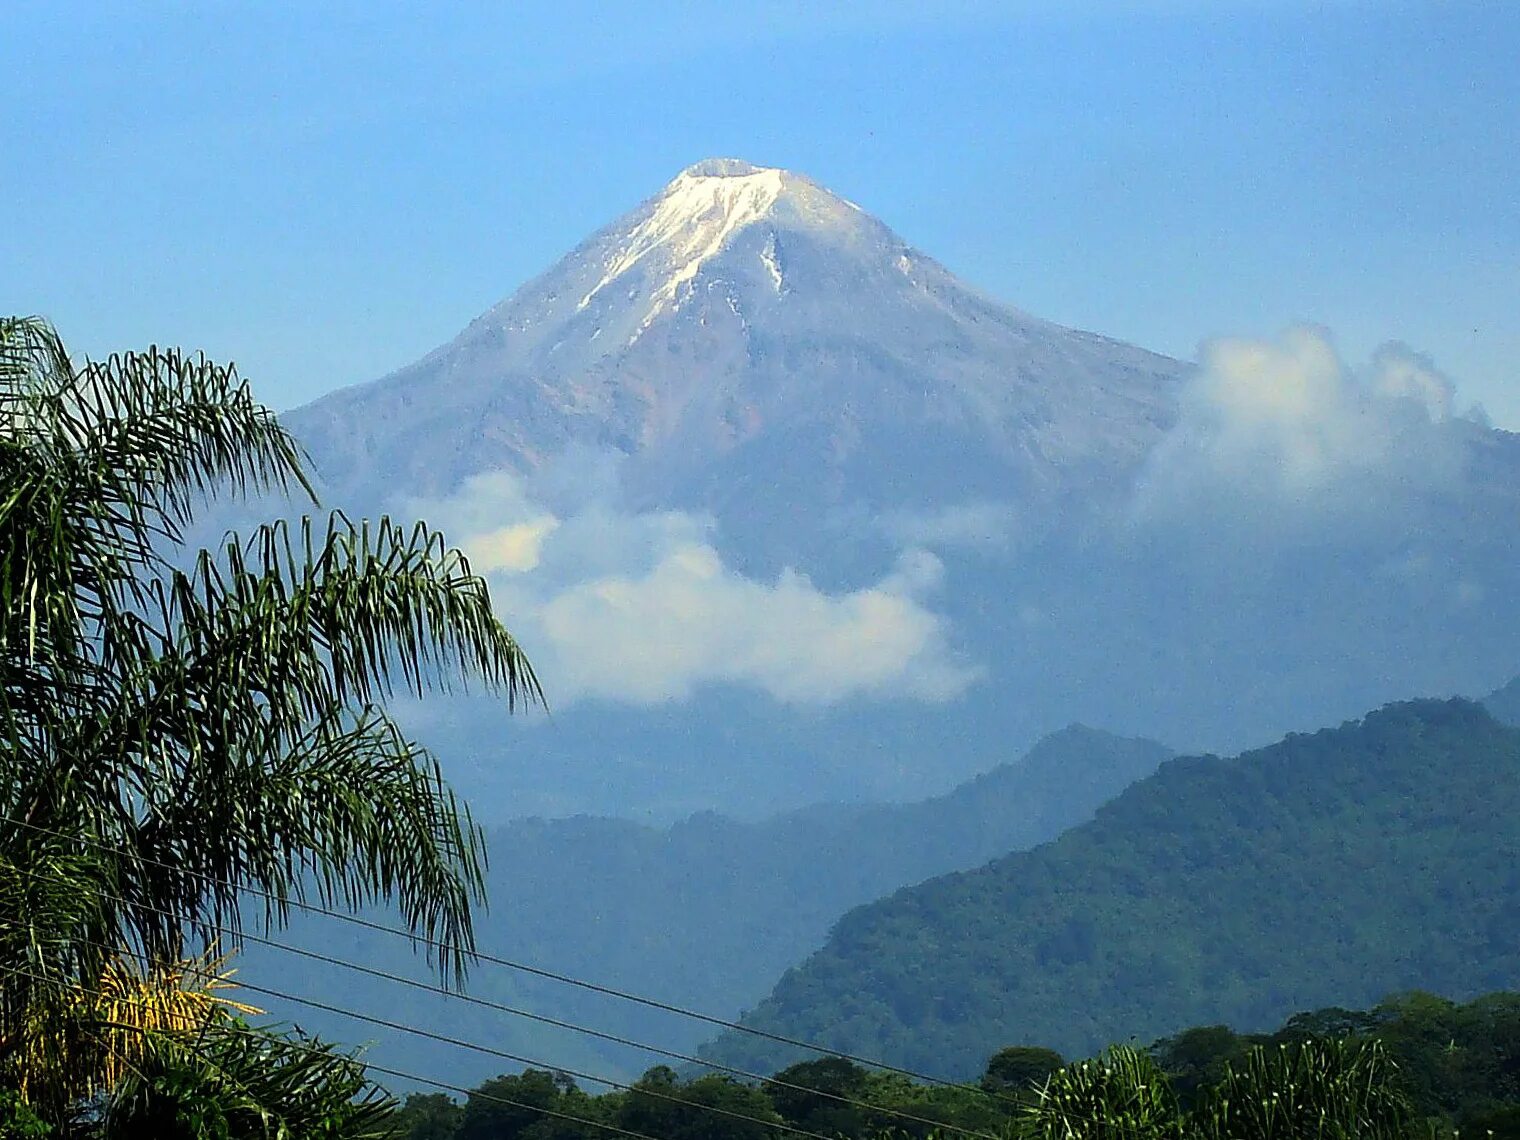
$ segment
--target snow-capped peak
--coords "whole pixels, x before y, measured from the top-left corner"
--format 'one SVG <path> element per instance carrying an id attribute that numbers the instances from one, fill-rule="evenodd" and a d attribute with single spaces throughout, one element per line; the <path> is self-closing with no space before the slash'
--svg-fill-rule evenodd
<path id="1" fill-rule="evenodd" d="M 700 161 L 686 168 L 678 177 L 711 178 L 745 177 L 765 173 L 784 173 L 774 168 L 760 167 L 738 158 L 715 157 Z"/>
<path id="2" fill-rule="evenodd" d="M 815 199 L 827 199 L 837 212 L 857 210 L 854 205 L 837 198 L 806 180 L 774 167 L 755 166 L 737 158 L 709 158 L 686 168 L 649 203 L 639 222 L 615 244 L 599 281 L 583 296 L 576 309 L 585 309 L 605 287 L 642 262 L 655 280 L 649 292 L 649 309 L 640 325 L 641 332 L 664 310 L 678 306 L 703 263 L 721 251 L 735 233 L 769 216 L 784 196 L 807 200 L 808 214 L 819 215 Z"/>

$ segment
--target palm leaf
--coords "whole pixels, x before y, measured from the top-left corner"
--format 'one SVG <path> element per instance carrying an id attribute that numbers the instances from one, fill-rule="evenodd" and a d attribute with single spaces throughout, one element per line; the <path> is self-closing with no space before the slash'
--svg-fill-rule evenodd
<path id="1" fill-rule="evenodd" d="M 450 981 L 460 976 L 474 943 L 469 910 L 481 891 L 481 836 L 425 749 L 405 738 L 381 707 L 390 696 L 477 686 L 503 697 L 509 709 L 543 700 L 535 673 L 464 558 L 424 524 L 353 522 L 341 514 L 263 527 L 187 557 L 181 546 L 201 504 L 214 493 L 310 492 L 298 446 L 231 368 L 157 347 L 75 367 L 53 329 L 34 318 L 0 319 L 0 890 L 0 941 L 37 981 L 0 980 L 0 1063 L 45 1020 L 64 1042 L 77 1019 L 62 993 L 81 984 L 101 1001 L 129 990 L 97 947 L 126 947 L 147 957 L 150 978 L 170 977 L 189 948 L 238 923 L 243 888 L 267 893 L 266 922 L 284 922 L 286 903 L 311 892 L 326 903 L 354 907 L 391 899 L 414 930 L 439 944 L 438 964 Z M 144 1018 L 174 1022 L 173 1002 L 131 1007 Z M 119 1024 L 144 1029 L 121 1007 Z"/>

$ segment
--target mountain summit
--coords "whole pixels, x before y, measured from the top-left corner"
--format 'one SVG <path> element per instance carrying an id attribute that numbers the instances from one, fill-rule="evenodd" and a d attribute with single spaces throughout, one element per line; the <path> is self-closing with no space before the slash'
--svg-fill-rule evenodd
<path id="1" fill-rule="evenodd" d="M 1219 342 L 1191 365 L 1035 317 L 976 291 L 862 209 L 804 176 L 727 158 L 693 164 L 424 358 L 382 379 L 335 393 L 285 418 L 310 452 L 330 503 L 423 515 L 473 550 L 560 699 L 586 704 L 557 723 L 552 761 L 510 770 L 493 798 L 546 811 L 757 810 L 860 795 L 919 798 L 986 766 L 985 755 L 1075 720 L 1206 749 L 1235 749 L 1411 694 L 1484 691 L 1513 672 L 1520 631 L 1520 565 L 1513 555 L 1520 496 L 1520 440 L 1439 409 L 1448 382 L 1409 350 L 1388 346 L 1361 372 L 1343 364 L 1324 335 L 1300 330 L 1278 343 Z M 490 734 L 460 714 L 456 750 L 480 757 Z"/>
<path id="2" fill-rule="evenodd" d="M 861 209 L 801 175 L 731 159 L 711 159 L 688 167 L 652 198 L 602 230 L 430 355 L 378 382 L 337 392 L 290 417 L 341 495 L 376 493 L 401 481 L 419 493 L 443 493 L 477 472 L 500 469 L 528 474 L 572 447 L 621 455 L 624 488 L 635 505 L 684 507 L 772 520 L 848 504 L 867 508 L 1010 494 L 1039 496 L 1130 471 L 1172 420 L 1180 365 L 1166 357 L 1033 318 L 976 292 Z"/>
<path id="3" fill-rule="evenodd" d="M 687 168 L 653 201 L 653 209 L 628 232 L 600 280 L 577 304 L 578 311 L 592 305 L 608 287 L 627 280 L 641 281 L 641 294 L 650 298 L 650 306 L 640 322 L 640 332 L 661 314 L 693 299 L 693 284 L 704 263 L 721 254 L 743 229 L 756 224 L 801 225 L 843 233 L 854 228 L 880 228 L 856 207 L 806 179 L 778 169 L 757 167 L 736 159 L 709 159 Z M 760 254 L 778 295 L 786 289 L 773 240 L 764 245 Z"/>

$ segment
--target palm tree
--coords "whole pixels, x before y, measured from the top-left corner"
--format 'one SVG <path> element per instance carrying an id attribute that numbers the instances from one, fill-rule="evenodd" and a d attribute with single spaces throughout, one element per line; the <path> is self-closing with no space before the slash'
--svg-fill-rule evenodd
<path id="1" fill-rule="evenodd" d="M 426 750 L 406 737 L 382 707 L 391 695 L 474 685 L 502 696 L 510 709 L 543 699 L 531 667 L 463 557 L 423 523 L 353 522 L 337 513 L 227 535 L 215 550 L 188 551 L 185 534 L 208 495 L 295 492 L 314 500 L 297 445 L 230 367 L 156 348 L 75 366 L 53 328 L 36 318 L 0 319 L 0 960 L 15 966 L 0 981 L 0 1064 L 16 1058 L 41 1009 L 67 1007 L 70 987 L 93 986 L 124 952 L 153 969 L 169 969 L 240 925 L 245 890 L 262 900 L 265 923 L 282 923 L 292 899 L 353 908 L 384 899 L 438 949 L 434 960 L 447 980 L 459 979 L 473 947 L 471 908 L 483 885 L 480 834 Z"/>
<path id="2" fill-rule="evenodd" d="M 1416 1134 L 1414 1108 L 1388 1055 L 1378 1040 L 1312 1038 L 1275 1047 L 1255 1046 L 1241 1060 L 1228 1066 L 1221 1080 L 1203 1089 L 1199 1104 L 1190 1112 L 1184 1111 L 1166 1074 L 1148 1054 L 1124 1045 L 1114 1045 L 1097 1058 L 1072 1064 L 1051 1074 L 1021 1110 L 1012 1133 L 1019 1140 L 1278 1140 L 1396 1140 Z"/>

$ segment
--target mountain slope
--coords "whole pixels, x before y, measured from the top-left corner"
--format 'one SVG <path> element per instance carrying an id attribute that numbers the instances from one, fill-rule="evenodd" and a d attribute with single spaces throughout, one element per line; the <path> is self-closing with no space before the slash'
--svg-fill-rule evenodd
<path id="1" fill-rule="evenodd" d="M 1411 695 L 1481 691 L 1515 672 L 1520 633 L 1520 438 L 1452 413 L 1451 383 L 1415 352 L 1386 345 L 1365 368 L 1340 360 L 1326 335 L 1297 329 L 1277 341 L 1215 345 L 1193 366 L 1036 318 L 978 293 L 855 206 L 797 174 L 721 160 L 698 164 L 468 326 L 454 341 L 384 379 L 338 392 L 286 417 L 311 450 L 330 505 L 427 518 L 466 549 L 541 671 L 557 714 L 554 724 L 506 722 L 476 702 L 402 711 L 408 730 L 437 747 L 453 780 L 488 820 L 594 813 L 665 823 L 707 808 L 752 819 L 823 800 L 914 800 L 945 790 L 1063 723 L 1094 723 L 1201 751 L 1234 751 Z"/>
<path id="2" fill-rule="evenodd" d="M 946 1075 L 969 1076 L 984 1057 L 1005 1044 L 1037 1042 L 1080 1056 L 1130 1034 L 1149 1041 L 1191 1024 L 1226 1022 L 1247 1029 L 1265 1028 L 1296 1008 L 1367 1005 L 1389 992 L 1421 987 L 1455 997 L 1515 986 L 1520 973 L 1520 735 L 1468 701 L 1392 705 L 1340 728 L 1299 736 L 1228 761 L 1210 757 L 1174 760 L 1054 842 L 971 871 L 934 879 L 852 912 L 839 921 L 824 948 L 784 977 L 747 1023 Z M 779 1058 L 754 1039 L 730 1034 L 709 1047 L 712 1057 L 763 1069 Z"/>
<path id="3" fill-rule="evenodd" d="M 1490 714 L 1503 723 L 1520 726 L 1520 677 L 1517 677 L 1483 699 L 1483 704 Z"/>
<path id="4" fill-rule="evenodd" d="M 908 805 L 821 806 L 749 825 L 707 813 L 663 831 L 616 819 L 523 820 L 490 833 L 489 912 L 478 921 L 479 944 L 493 952 L 730 1018 L 758 999 L 771 978 L 821 944 L 831 924 L 848 908 L 908 883 L 1043 842 L 1086 817 L 1129 784 L 1150 774 L 1171 753 L 1159 745 L 1074 726 L 1044 740 L 1022 759 L 1002 765 L 943 797 Z M 640 1072 L 653 1062 L 648 1055 L 591 1042 L 439 998 L 435 999 L 302 963 L 304 991 L 349 1008 L 400 1011 L 405 1021 L 595 1071 Z M 689 1052 L 708 1034 L 703 1024 L 481 967 L 472 978 L 469 991 Z M 293 944 L 328 947 L 333 936 L 349 939 L 342 956 L 415 974 L 402 946 L 336 926 L 301 923 L 290 933 Z M 406 1041 L 404 1052 L 387 1056 L 401 1068 L 439 1071 L 439 1064 L 495 1072 L 489 1059 L 470 1059 L 424 1042 Z M 305 1025 L 351 1040 L 356 1027 L 296 1009 L 287 1012 Z M 254 953 L 248 976 L 275 976 L 279 955 Z"/>
<path id="5" fill-rule="evenodd" d="M 951 868 L 965 868 L 1047 840 L 1085 818 L 1129 784 L 1148 775 L 1171 754 L 1159 745 L 1074 726 L 1044 740 L 1019 761 L 1000 766 L 944 796 L 906 805 L 822 805 L 750 825 L 705 812 L 663 831 L 596 818 L 520 822 L 499 830 L 492 837 L 493 862 L 509 870 L 492 885 L 493 907 L 503 915 L 501 938 L 532 947 L 535 956 L 599 976 L 616 976 L 633 988 L 663 990 L 677 978 L 695 1007 L 732 1013 L 758 999 L 765 982 L 821 943 L 833 921 L 849 907 Z"/>
<path id="6" fill-rule="evenodd" d="M 503 469 L 526 474 L 573 447 L 624 455 L 623 483 L 633 505 L 677 506 L 772 520 L 799 504 L 813 514 L 841 502 L 893 507 L 980 494 L 1043 496 L 1130 472 L 1172 421 L 1181 364 L 1156 354 L 1031 317 L 972 290 L 863 211 L 800 175 L 729 160 L 710 160 L 687 169 L 657 195 L 594 235 L 555 266 L 469 325 L 454 341 L 385 379 L 329 396 L 289 417 L 339 497 L 401 482 L 419 493 L 442 493 L 477 471 Z"/>

